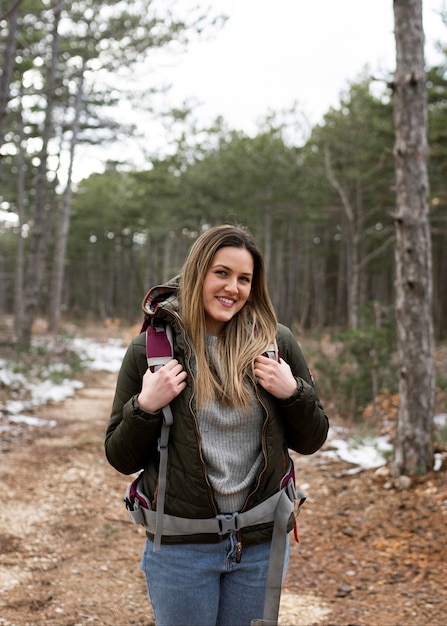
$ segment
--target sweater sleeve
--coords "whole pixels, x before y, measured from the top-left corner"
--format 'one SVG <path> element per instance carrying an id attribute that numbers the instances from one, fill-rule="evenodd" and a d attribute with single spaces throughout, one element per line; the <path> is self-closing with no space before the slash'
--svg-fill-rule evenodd
<path id="1" fill-rule="evenodd" d="M 138 407 L 136 399 L 141 390 L 143 376 L 147 368 L 145 352 L 144 335 L 140 335 L 132 341 L 127 350 L 119 371 L 111 415 L 105 437 L 105 451 L 107 459 L 116 470 L 124 474 L 130 474 L 141 470 L 147 463 L 150 454 L 157 454 L 157 443 L 160 431 L 162 419 L 161 411 L 155 414 L 147 413 Z"/>
<path id="2" fill-rule="evenodd" d="M 278 331 L 278 344 L 280 355 L 289 365 L 297 381 L 297 391 L 289 398 L 279 402 L 285 428 L 287 443 L 290 448 L 301 454 L 311 454 L 317 451 L 326 440 L 329 426 L 329 422 L 318 396 L 308 367 L 301 350 L 293 334 L 287 327 L 280 325 Z"/>

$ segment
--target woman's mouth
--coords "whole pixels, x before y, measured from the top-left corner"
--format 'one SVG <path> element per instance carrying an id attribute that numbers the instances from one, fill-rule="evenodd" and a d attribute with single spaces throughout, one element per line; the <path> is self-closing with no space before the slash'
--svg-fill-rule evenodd
<path id="1" fill-rule="evenodd" d="M 217 297 L 216 299 L 218 300 L 220 304 L 226 308 L 230 308 L 234 305 L 235 301 L 231 299 L 222 297 Z"/>

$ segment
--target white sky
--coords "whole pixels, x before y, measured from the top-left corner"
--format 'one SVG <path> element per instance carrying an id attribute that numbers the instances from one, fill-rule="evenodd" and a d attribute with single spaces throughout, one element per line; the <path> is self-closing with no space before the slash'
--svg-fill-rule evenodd
<path id="1" fill-rule="evenodd" d="M 254 120 L 270 109 L 280 109 L 297 101 L 316 123 L 331 105 L 338 104 L 340 93 L 350 81 L 355 80 L 367 65 L 379 76 L 387 75 L 394 70 L 393 0 L 239 0 L 213 0 L 213 11 L 228 14 L 230 19 L 214 41 L 198 43 L 190 47 L 180 64 L 170 72 L 175 80 L 172 95 L 194 95 L 204 102 L 203 110 L 215 116 L 220 113 L 236 127 L 249 128 Z M 428 60 L 433 59 L 433 42 L 438 39 L 447 40 L 447 31 L 437 13 L 442 9 L 443 0 L 424 0 L 424 25 L 427 43 L 426 54 Z"/>
<path id="2" fill-rule="evenodd" d="M 198 119 L 206 123 L 221 115 L 232 128 L 252 132 L 256 130 L 258 121 L 272 110 L 279 111 L 289 108 L 295 103 L 311 124 L 318 123 L 331 106 L 337 106 L 342 92 L 359 77 L 366 66 L 378 78 L 389 78 L 395 67 L 392 0 L 274 0 L 178 0 L 177 6 L 184 9 L 194 4 L 209 5 L 214 14 L 224 13 L 230 17 L 213 41 L 193 43 L 180 57 L 154 54 L 157 64 L 147 78 L 158 83 L 167 82 L 173 85 L 167 102 L 178 107 L 187 98 L 201 103 L 195 112 Z M 447 41 L 447 30 L 439 15 L 446 0 L 424 0 L 424 27 L 426 35 L 426 59 L 431 66 L 441 58 L 435 51 L 435 42 Z M 156 145 L 161 139 L 154 133 L 147 142 Z M 127 153 L 126 146 L 120 145 L 120 156 Z M 134 144 L 128 153 L 138 157 Z M 114 158 L 107 149 L 102 158 Z M 92 167 L 97 171 L 102 171 L 102 167 Z M 84 151 L 83 165 L 87 164 Z"/>

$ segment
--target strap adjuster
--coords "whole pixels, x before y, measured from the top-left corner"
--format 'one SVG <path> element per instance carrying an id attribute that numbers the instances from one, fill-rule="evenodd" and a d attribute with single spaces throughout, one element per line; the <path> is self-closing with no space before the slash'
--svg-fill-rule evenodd
<path id="1" fill-rule="evenodd" d="M 285 490 L 289 498 L 292 502 L 295 502 L 298 498 L 298 494 L 296 490 L 295 485 L 293 478 L 290 478 L 286 486 L 285 485 Z"/>
<path id="2" fill-rule="evenodd" d="M 218 519 L 219 528 L 218 535 L 224 535 L 230 532 L 238 530 L 238 526 L 237 519 L 239 515 L 238 511 L 230 514 L 220 514 L 216 516 L 217 521 Z"/>

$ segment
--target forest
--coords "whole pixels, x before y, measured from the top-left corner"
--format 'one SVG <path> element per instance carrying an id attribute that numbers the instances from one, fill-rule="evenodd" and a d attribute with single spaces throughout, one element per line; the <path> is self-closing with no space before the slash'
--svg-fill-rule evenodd
<path id="1" fill-rule="evenodd" d="M 178 127 L 173 153 L 164 157 L 148 154 L 147 168 L 131 171 L 127 163 L 109 162 L 103 174 L 94 174 L 75 185 L 70 179 L 70 159 L 82 159 L 84 145 L 105 142 L 136 131 L 128 126 L 116 127 L 108 111 L 133 94 L 104 88 L 113 78 L 115 66 L 130 73 L 152 48 L 192 36 L 212 18 L 201 16 L 188 25 L 168 15 L 157 16 L 154 2 L 110 3 L 91 1 L 74 3 L 10 2 L 1 25 L 3 68 L 0 107 L 2 155 L 0 177 L 2 209 L 19 216 L 16 224 L 1 226 L 0 313 L 16 312 L 20 302 L 27 302 L 27 314 L 41 314 L 56 328 L 62 314 L 135 320 L 145 289 L 177 273 L 192 239 L 208 225 L 226 221 L 243 223 L 253 231 L 265 254 L 273 300 L 282 322 L 304 328 L 359 328 L 388 319 L 394 300 L 393 214 L 395 203 L 391 83 L 366 75 L 355 81 L 340 98 L 339 106 L 328 111 L 322 124 L 306 130 L 298 110 L 267 114 L 256 135 L 250 136 L 217 118 L 212 128 L 195 128 L 193 111 L 173 111 L 169 124 Z M 437 339 L 445 338 L 447 331 L 447 207 L 445 138 L 447 95 L 446 66 L 428 68 L 430 213 L 433 247 L 434 317 Z M 151 17 L 141 21 L 146 9 Z M 96 83 L 97 74 L 107 77 Z"/>
<path id="2" fill-rule="evenodd" d="M 133 2 L 13 0 L 0 3 L 0 52 L 3 68 L 0 81 L 1 209 L 15 219 L 0 222 L 0 315 L 14 315 L 16 334 L 26 345 L 34 319 L 44 318 L 50 331 L 57 331 L 63 319 L 119 320 L 132 325 L 141 318 L 140 304 L 146 289 L 177 274 L 191 242 L 208 226 L 224 222 L 243 223 L 253 232 L 265 255 L 270 291 L 280 321 L 300 332 L 335 333 L 368 368 L 368 394 L 379 391 L 395 366 L 390 356 L 395 348 L 395 235 L 396 191 L 393 112 L 393 77 L 364 74 L 353 81 L 317 126 L 306 127 L 299 108 L 268 113 L 251 136 L 218 118 L 209 128 L 200 127 L 191 108 L 160 111 L 150 104 L 155 95 L 149 85 L 133 80 L 154 50 L 172 46 L 181 47 L 224 26 L 225 16 L 197 11 L 180 18 L 170 6 L 154 0 L 137 0 Z M 429 158 L 428 162 L 434 333 L 437 343 L 447 340 L 447 152 L 445 148 L 447 112 L 447 65 L 426 67 Z M 109 160 L 102 174 L 92 174 L 77 183 L 73 179 L 73 165 L 89 145 L 110 145 L 132 135 L 139 141 L 139 122 L 149 113 L 164 122 L 172 150 L 162 155 L 147 148 L 147 167 L 136 169 L 123 162 Z M 125 102 L 134 107 L 133 123 L 119 123 L 112 113 Z M 361 374 L 356 377 L 356 393 L 361 393 Z"/>

